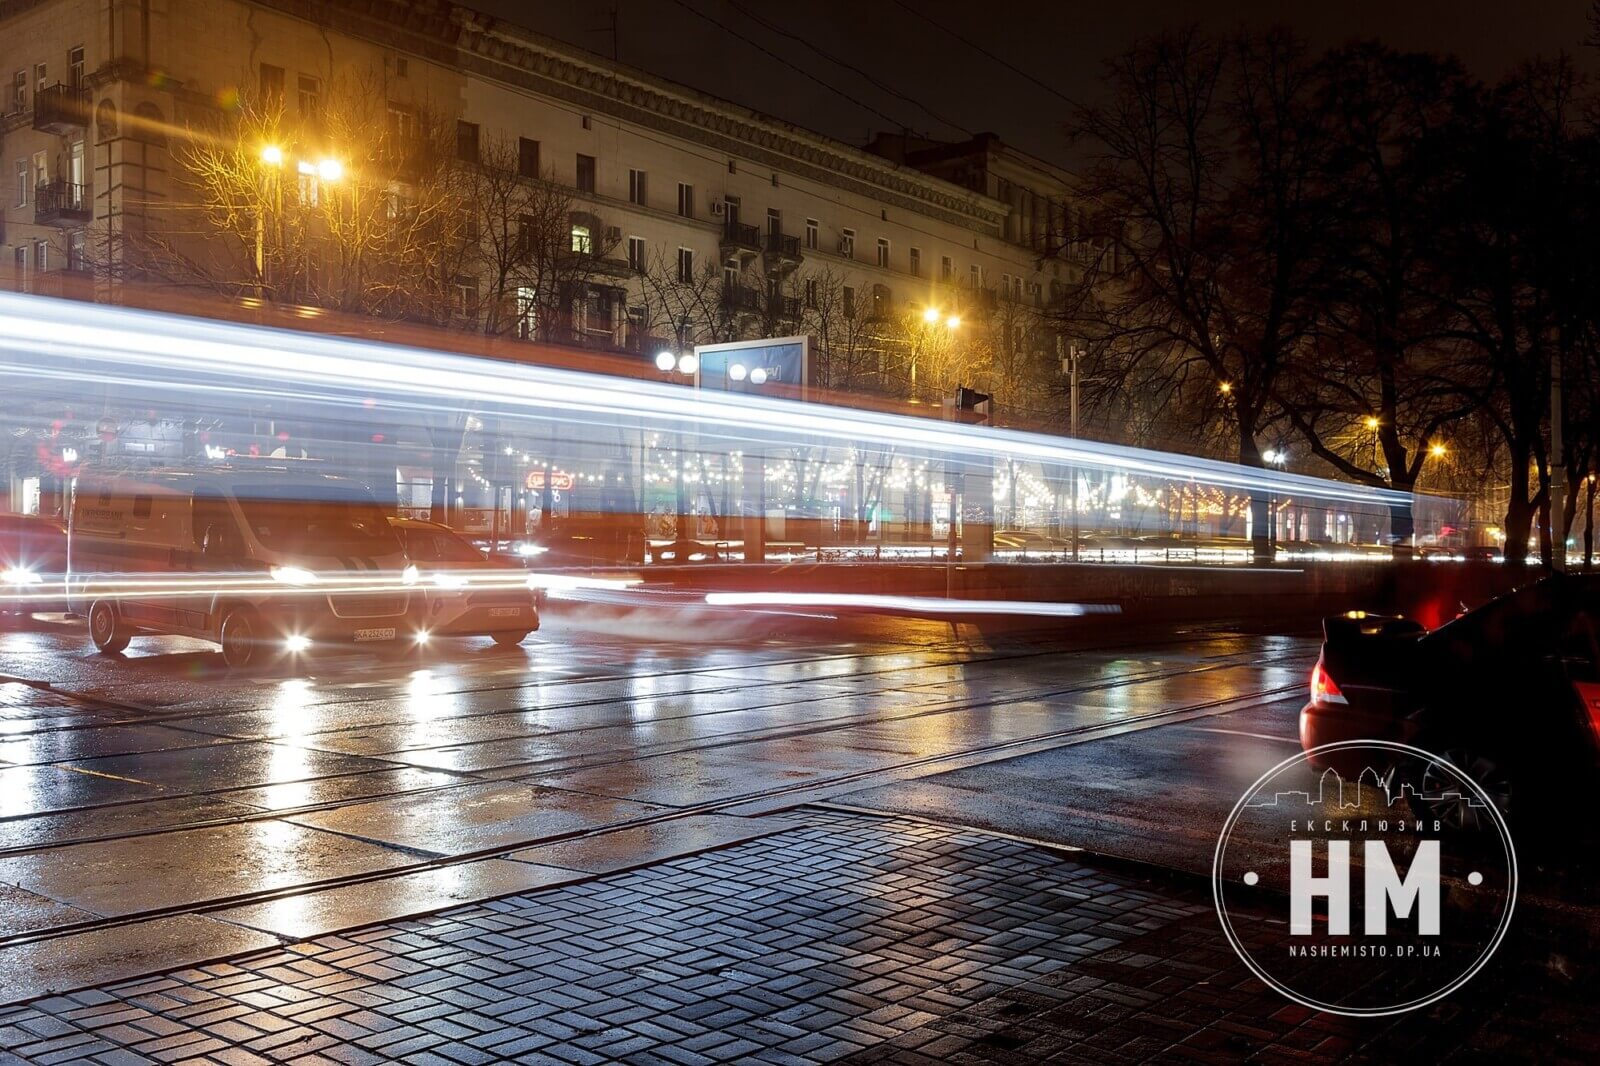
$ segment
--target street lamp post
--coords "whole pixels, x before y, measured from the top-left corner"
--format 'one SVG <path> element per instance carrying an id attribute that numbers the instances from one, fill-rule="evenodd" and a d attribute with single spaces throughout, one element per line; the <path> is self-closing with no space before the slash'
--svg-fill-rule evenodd
<path id="1" fill-rule="evenodd" d="M 262 189 L 261 198 L 256 214 L 255 239 L 255 263 L 258 299 L 265 299 L 265 264 L 264 253 L 266 204 L 268 193 Z M 263 146 L 260 156 L 261 163 L 266 167 L 277 169 L 282 168 L 283 156 L 281 149 L 275 145 Z M 264 177 L 273 184 L 273 196 L 281 198 L 281 182 L 277 180 L 272 171 L 263 170 Z"/>
<path id="2" fill-rule="evenodd" d="M 1060 356 L 1063 372 L 1069 376 L 1070 435 L 1076 445 L 1079 435 L 1079 367 L 1081 351 L 1076 345 L 1066 345 L 1063 338 L 1057 337 L 1058 353 L 1065 347 L 1066 354 Z M 1073 562 L 1079 561 L 1079 547 L 1080 537 L 1078 507 L 1078 470 L 1075 464 L 1070 469 L 1071 545 Z"/>

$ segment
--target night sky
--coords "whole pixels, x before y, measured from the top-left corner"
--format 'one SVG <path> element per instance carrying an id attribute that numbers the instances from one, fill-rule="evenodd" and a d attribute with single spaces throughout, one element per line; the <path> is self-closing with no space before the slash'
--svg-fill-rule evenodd
<path id="1" fill-rule="evenodd" d="M 1600 52 L 1583 46 L 1590 0 L 1336 0 L 1289 2 L 1184 3 L 1177 0 L 960 0 L 809 0 L 803 3 L 774 3 L 769 0 L 617 0 L 619 60 L 853 143 L 864 142 L 873 130 L 904 127 L 953 140 L 984 129 L 1041 156 L 1070 164 L 1074 158 L 1060 131 L 1064 99 L 1094 99 L 1104 59 L 1153 29 L 1197 21 L 1212 29 L 1288 25 L 1320 47 L 1356 37 L 1377 36 L 1396 47 L 1457 53 L 1479 75 L 1493 79 L 1525 57 L 1568 49 L 1586 70 L 1600 70 Z M 603 55 L 612 51 L 608 0 L 530 3 L 526 0 L 465 0 L 469 5 Z M 1019 74 L 986 57 L 978 48 L 996 54 L 1026 74 Z M 827 59 L 810 45 L 860 72 Z"/>

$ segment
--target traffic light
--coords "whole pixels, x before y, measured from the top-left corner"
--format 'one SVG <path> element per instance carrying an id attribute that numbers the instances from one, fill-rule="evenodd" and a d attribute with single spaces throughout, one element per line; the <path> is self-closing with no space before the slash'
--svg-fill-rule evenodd
<path id="1" fill-rule="evenodd" d="M 957 388 L 954 396 L 946 400 L 944 406 L 946 419 L 971 424 L 990 424 L 992 396 L 963 386 Z"/>

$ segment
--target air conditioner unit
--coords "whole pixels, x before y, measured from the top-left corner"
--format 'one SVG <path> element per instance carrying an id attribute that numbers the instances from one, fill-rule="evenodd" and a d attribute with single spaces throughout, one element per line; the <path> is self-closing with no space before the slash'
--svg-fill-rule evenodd
<path id="1" fill-rule="evenodd" d="M 725 201 L 719 200 L 713 200 L 710 205 L 711 215 L 715 218 L 725 218 L 727 211 L 727 205 Z"/>

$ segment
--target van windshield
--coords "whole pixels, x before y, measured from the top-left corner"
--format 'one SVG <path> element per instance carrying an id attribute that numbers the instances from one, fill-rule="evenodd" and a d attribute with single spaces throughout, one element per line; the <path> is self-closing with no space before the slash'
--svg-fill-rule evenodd
<path id="1" fill-rule="evenodd" d="M 384 511 L 362 489 L 346 484 L 294 482 L 288 483 L 258 483 L 235 486 L 231 491 L 256 539 L 267 549 L 293 554 L 316 555 L 376 555 L 399 554 L 401 550 Z"/>

